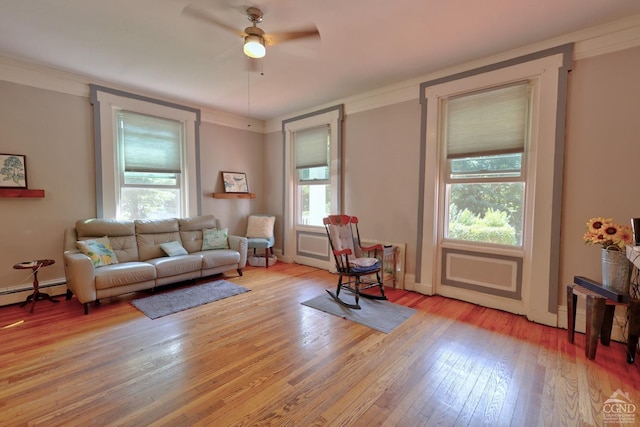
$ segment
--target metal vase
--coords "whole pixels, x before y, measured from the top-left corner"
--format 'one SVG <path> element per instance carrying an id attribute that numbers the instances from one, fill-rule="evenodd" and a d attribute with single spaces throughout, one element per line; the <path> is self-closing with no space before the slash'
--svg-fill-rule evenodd
<path id="1" fill-rule="evenodd" d="M 602 249 L 602 280 L 603 286 L 612 290 L 618 293 L 628 294 L 630 285 L 630 271 L 631 273 L 630 263 L 626 256 L 625 252 L 615 249 Z"/>

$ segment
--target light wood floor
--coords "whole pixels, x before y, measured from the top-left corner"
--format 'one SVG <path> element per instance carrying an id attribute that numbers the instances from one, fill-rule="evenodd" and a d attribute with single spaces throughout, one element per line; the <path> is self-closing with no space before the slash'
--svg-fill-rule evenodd
<path id="1" fill-rule="evenodd" d="M 323 425 L 394 426 L 441 425 L 544 426 L 603 425 L 605 418 L 604 402 L 619 388 L 640 408 L 640 363 L 627 365 L 624 345 L 599 346 L 595 362 L 584 357 L 584 335 L 576 333 L 576 345 L 568 344 L 565 331 L 532 323 L 521 317 L 441 297 L 426 297 L 410 292 L 388 290 L 391 300 L 415 308 L 419 311 L 392 333 L 385 334 L 299 304 L 336 285 L 336 277 L 315 268 L 279 263 L 271 268 L 247 268 L 243 277 L 227 276 L 228 280 L 250 288 L 251 292 L 151 321 L 128 302 L 144 293 L 106 300 L 86 317 L 78 301 L 38 302 L 34 314 L 19 306 L 0 307 L 0 425 L 157 426 L 204 425 L 208 426 L 263 425 L 319 426 Z"/>

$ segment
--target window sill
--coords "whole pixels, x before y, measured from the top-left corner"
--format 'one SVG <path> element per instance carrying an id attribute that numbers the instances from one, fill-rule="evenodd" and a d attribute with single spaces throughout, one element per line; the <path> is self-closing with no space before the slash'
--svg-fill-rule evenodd
<path id="1" fill-rule="evenodd" d="M 459 250 L 466 250 L 472 252 L 482 252 L 496 255 L 500 255 L 516 257 L 525 257 L 525 252 L 523 247 L 515 247 L 517 246 L 510 247 L 505 245 L 501 245 L 482 242 L 451 240 L 446 239 L 441 243 L 441 247 L 444 248 Z"/>

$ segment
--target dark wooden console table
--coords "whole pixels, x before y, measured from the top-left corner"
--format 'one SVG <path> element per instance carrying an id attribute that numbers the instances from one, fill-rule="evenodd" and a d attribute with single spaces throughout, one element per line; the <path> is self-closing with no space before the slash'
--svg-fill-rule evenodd
<path id="1" fill-rule="evenodd" d="M 634 363 L 640 329 L 640 301 L 631 299 L 628 294 L 622 294 L 604 287 L 600 283 L 588 278 L 580 276 L 574 276 L 574 284 L 567 285 L 568 341 L 574 343 L 577 296 L 581 294 L 586 296 L 586 314 L 585 355 L 591 360 L 595 359 L 596 352 L 599 337 L 603 345 L 609 345 L 613 323 L 614 314 L 616 305 L 627 305 L 629 311 L 628 334 L 627 363 Z"/>

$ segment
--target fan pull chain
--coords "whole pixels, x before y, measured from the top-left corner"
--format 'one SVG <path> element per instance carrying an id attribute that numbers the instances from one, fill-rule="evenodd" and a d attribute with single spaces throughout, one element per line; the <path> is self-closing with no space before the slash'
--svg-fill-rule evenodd
<path id="1" fill-rule="evenodd" d="M 247 107 L 248 111 L 247 116 L 250 121 L 251 118 L 251 101 L 250 97 L 251 93 L 250 88 L 250 72 L 248 69 L 247 74 Z M 251 127 L 251 123 L 247 123 L 247 127 Z"/>

